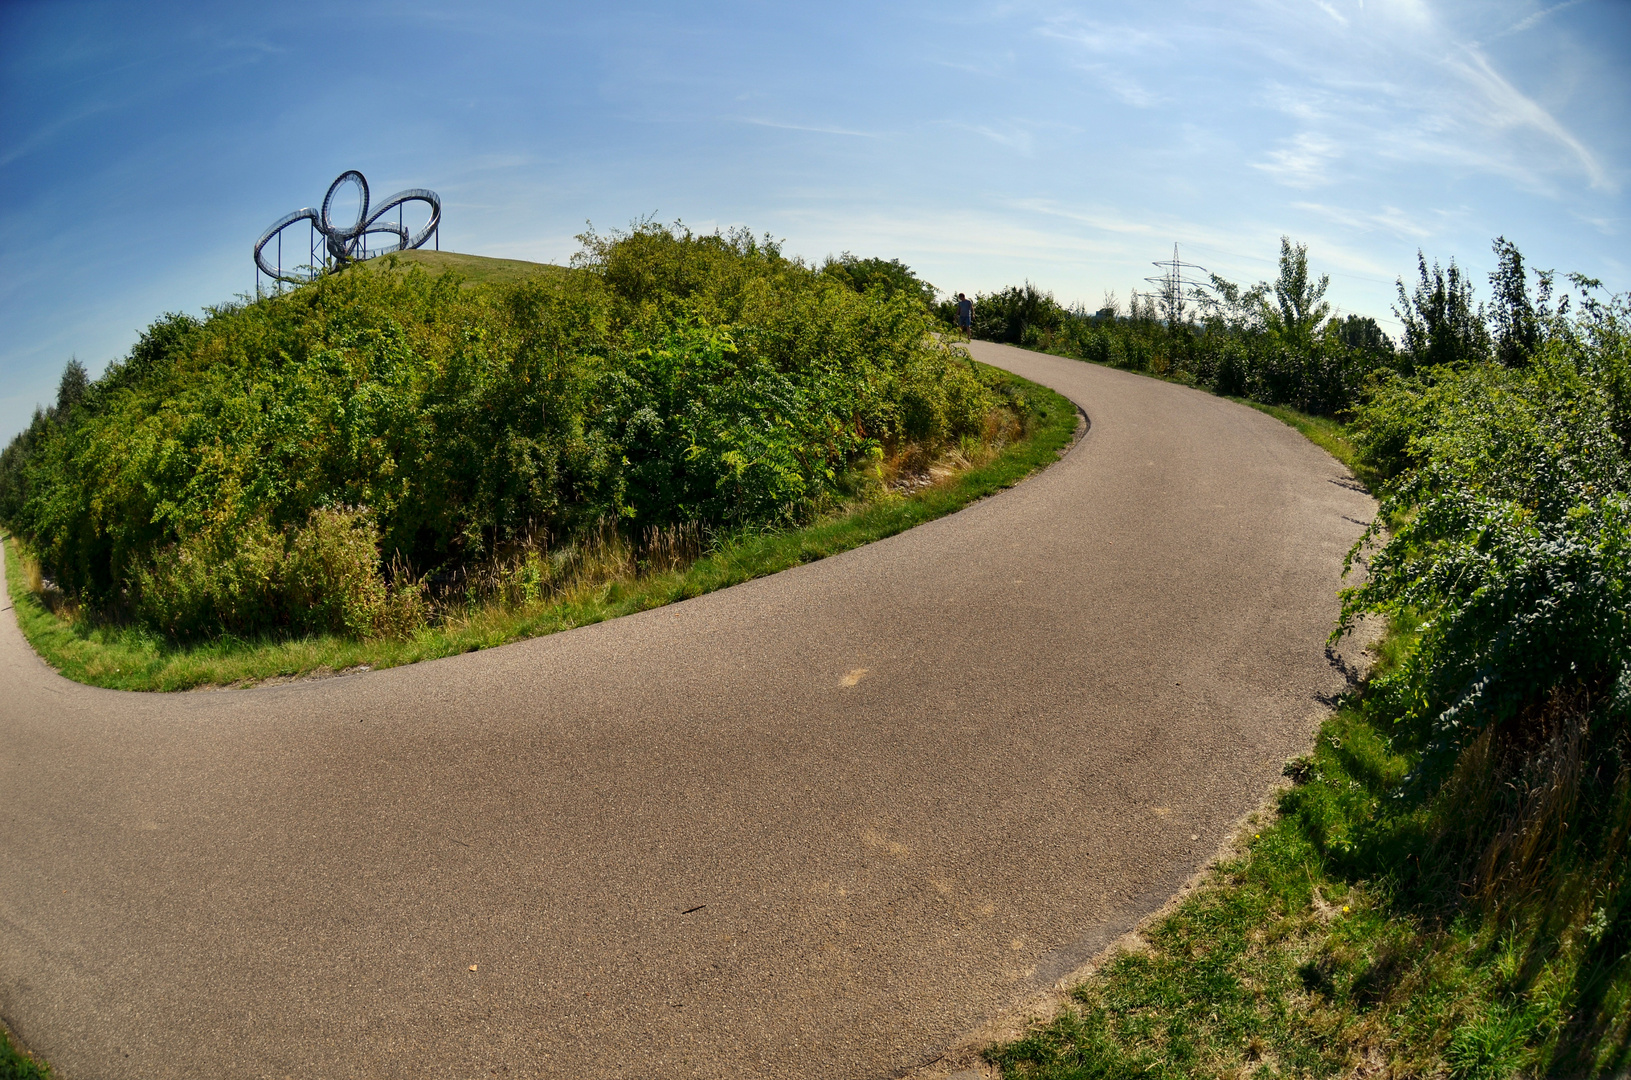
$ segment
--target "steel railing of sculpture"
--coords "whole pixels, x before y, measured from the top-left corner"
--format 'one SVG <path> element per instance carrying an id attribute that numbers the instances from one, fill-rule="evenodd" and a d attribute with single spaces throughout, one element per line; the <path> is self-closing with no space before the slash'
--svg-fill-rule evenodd
<path id="1" fill-rule="evenodd" d="M 253 247 L 256 270 L 279 282 L 299 284 L 309 281 L 327 270 L 389 252 L 418 249 L 435 236 L 439 250 L 440 197 L 432 190 L 420 188 L 406 189 L 391 196 L 371 212 L 368 182 L 359 170 L 347 170 L 331 184 L 319 209 L 303 208 L 283 216 L 264 232 Z M 309 223 L 308 261 L 293 268 L 283 267 L 283 232 L 302 222 Z M 348 225 L 337 225 L 330 215 L 339 189 L 349 182 L 358 188 L 359 202 L 356 219 Z M 403 224 L 403 208 L 414 201 L 429 205 L 429 221 L 415 233 Z M 371 248 L 369 237 L 392 236 L 392 242 Z M 398 213 L 396 223 L 384 219 L 393 209 Z M 268 261 L 266 248 L 273 247 L 273 261 Z M 317 237 L 323 237 L 320 252 Z"/>

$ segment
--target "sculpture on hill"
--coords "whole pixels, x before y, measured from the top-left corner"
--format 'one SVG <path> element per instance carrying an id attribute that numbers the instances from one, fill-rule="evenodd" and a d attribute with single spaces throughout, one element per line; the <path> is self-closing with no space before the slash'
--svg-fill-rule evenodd
<path id="1" fill-rule="evenodd" d="M 254 246 L 258 293 L 261 273 L 278 282 L 302 284 L 329 270 L 381 254 L 420 248 L 434 236 L 439 246 L 440 197 L 432 190 L 420 188 L 405 189 L 391 196 L 371 212 L 369 190 L 365 176 L 358 170 L 347 170 L 330 185 L 319 211 L 306 207 L 283 216 L 263 233 Z M 303 221 L 309 224 L 307 261 L 285 268 L 282 248 L 284 232 Z M 331 214 L 340 188 L 349 183 L 358 190 L 358 207 L 355 219 L 348 224 L 335 224 Z M 429 207 L 428 222 L 415 232 L 405 224 L 404 207 L 411 203 L 422 203 Z M 371 247 L 369 237 L 391 238 Z M 393 209 L 398 217 L 394 223 L 385 218 Z M 291 246 L 291 257 L 298 252 Z"/>

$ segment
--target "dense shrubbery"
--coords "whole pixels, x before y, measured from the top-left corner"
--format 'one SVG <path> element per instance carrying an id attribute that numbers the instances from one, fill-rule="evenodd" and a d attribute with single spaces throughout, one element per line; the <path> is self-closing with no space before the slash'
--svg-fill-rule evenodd
<path id="1" fill-rule="evenodd" d="M 1380 613 L 1418 629 L 1398 664 L 1371 685 L 1364 707 L 1408 756 L 1410 771 L 1353 852 L 1363 872 L 1387 875 L 1404 899 L 1431 907 L 1467 904 L 1523 958 L 1507 987 L 1512 1022 L 1554 1073 L 1624 1069 L 1631 1037 L 1631 707 L 1631 308 L 1625 297 L 1597 300 L 1583 278 L 1586 300 L 1571 314 L 1566 300 L 1553 310 L 1549 274 L 1532 300 L 1517 250 L 1498 240 L 1495 317 L 1473 304 L 1463 281 L 1441 291 L 1425 268 L 1406 330 L 1417 363 L 1379 379 L 1353 419 L 1361 456 L 1383 484 L 1382 516 L 1393 528 L 1368 561 L 1368 579 L 1345 595 L 1345 618 Z"/>
<path id="2" fill-rule="evenodd" d="M 274 298 L 156 321 L 127 358 L 88 386 L 82 382 L 12 445 L 0 471 L 0 511 L 62 590 L 96 612 L 133 616 L 178 637 L 282 630 L 381 633 L 413 623 L 420 580 L 616 523 L 634 539 L 682 524 L 714 530 L 794 522 L 845 494 L 856 468 L 908 443 L 934 447 L 981 430 L 997 402 L 969 363 L 936 342 L 920 285 L 899 265 L 847 259 L 814 269 L 745 233 L 703 236 L 643 223 L 626 234 L 586 236 L 573 271 L 512 284 L 471 286 L 417 269 L 357 268 Z"/>

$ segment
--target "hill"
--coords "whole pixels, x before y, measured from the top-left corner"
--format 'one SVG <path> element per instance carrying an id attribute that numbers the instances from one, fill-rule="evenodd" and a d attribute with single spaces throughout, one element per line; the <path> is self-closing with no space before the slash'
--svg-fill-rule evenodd
<path id="1" fill-rule="evenodd" d="M 569 268 L 551 264 L 489 257 L 444 251 L 436 251 L 420 249 L 378 256 L 362 265 L 381 270 L 407 266 L 420 266 L 433 273 L 455 271 L 470 284 L 509 284 L 531 279 L 566 276 L 575 273 Z"/>

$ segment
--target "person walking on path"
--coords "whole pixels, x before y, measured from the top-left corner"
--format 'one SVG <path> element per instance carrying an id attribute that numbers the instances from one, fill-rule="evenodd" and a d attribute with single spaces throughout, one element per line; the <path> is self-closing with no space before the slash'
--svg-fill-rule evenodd
<path id="1" fill-rule="evenodd" d="M 967 339 L 972 337 L 972 322 L 973 302 L 961 292 L 957 294 L 956 313 L 957 325 Z"/>

